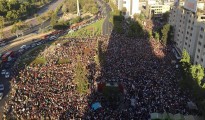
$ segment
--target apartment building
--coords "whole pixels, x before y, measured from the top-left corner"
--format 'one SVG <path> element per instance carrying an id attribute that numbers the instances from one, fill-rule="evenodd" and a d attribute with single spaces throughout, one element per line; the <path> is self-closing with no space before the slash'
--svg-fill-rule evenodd
<path id="1" fill-rule="evenodd" d="M 200 64 L 205 67 L 205 24 L 204 22 L 200 22 L 202 23 L 199 23 L 199 27 L 197 39 L 195 53 L 194 60 L 194 64 Z"/>
<path id="2" fill-rule="evenodd" d="M 156 14 L 162 14 L 168 11 L 170 11 L 170 5 L 166 5 L 156 4 L 154 5 L 150 5 L 150 11 L 153 11 L 155 15 Z"/>
<path id="3" fill-rule="evenodd" d="M 173 7 L 170 12 L 169 24 L 173 26 L 174 30 L 174 34 L 175 48 L 180 55 L 185 48 L 190 55 L 191 59 L 194 64 L 201 64 L 204 68 L 205 66 L 205 31 L 204 33 L 205 25 L 205 15 L 193 12 L 188 10 L 181 7 Z"/>

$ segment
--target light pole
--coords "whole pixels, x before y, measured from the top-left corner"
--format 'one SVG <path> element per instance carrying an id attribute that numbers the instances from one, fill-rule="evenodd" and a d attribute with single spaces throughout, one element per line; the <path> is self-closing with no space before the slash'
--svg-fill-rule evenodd
<path id="1" fill-rule="evenodd" d="M 77 16 L 80 16 L 80 12 L 79 5 L 79 0 L 77 0 Z"/>

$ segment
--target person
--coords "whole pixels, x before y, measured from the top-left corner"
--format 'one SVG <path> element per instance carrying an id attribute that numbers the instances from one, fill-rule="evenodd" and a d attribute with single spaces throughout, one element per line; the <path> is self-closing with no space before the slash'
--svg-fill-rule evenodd
<path id="1" fill-rule="evenodd" d="M 152 39 L 150 40 L 143 38 L 130 38 L 113 32 L 110 37 L 106 36 L 101 36 L 93 38 L 80 39 L 74 38 L 65 39 L 65 43 L 60 46 L 54 45 L 46 48 L 37 55 L 39 57 L 44 56 L 47 62 L 48 63 L 42 65 L 36 64 L 30 64 L 19 72 L 18 76 L 12 78 L 17 82 L 14 92 L 11 96 L 15 96 L 9 100 L 5 109 L 5 114 L 9 116 L 9 112 L 15 113 L 19 119 L 29 119 L 34 116 L 37 119 L 41 119 L 42 116 L 54 119 L 102 119 L 138 119 L 142 120 L 149 119 L 149 113 L 156 112 L 162 113 L 165 111 L 174 114 L 178 113 L 185 114 L 199 114 L 199 112 L 195 113 L 186 108 L 186 103 L 191 100 L 193 101 L 192 96 L 186 91 L 182 91 L 179 87 L 177 83 L 180 79 L 176 77 L 177 70 L 169 63 L 174 57 L 174 55 L 168 51 L 172 48 L 162 49 L 164 47 Z M 77 87 L 73 80 L 75 76 L 75 67 L 77 63 L 77 56 L 80 56 L 80 61 L 87 70 L 88 68 L 88 77 L 90 84 L 94 84 L 94 82 L 112 82 L 121 83 L 126 91 L 126 94 L 123 95 L 122 102 L 119 102 L 116 107 L 113 107 L 102 93 L 90 91 L 92 87 L 89 87 L 89 93 L 80 95 L 77 91 Z M 94 111 L 90 107 L 92 103 L 97 101 L 101 102 L 102 108 L 101 109 Z M 100 65 L 95 64 L 94 57 L 100 53 L 104 59 Z M 59 59 L 66 59 L 70 61 L 59 65 Z M 131 99 L 135 99 L 135 108 L 130 103 Z M 98 41 L 103 42 L 100 47 Z M 35 57 L 37 56 L 28 55 L 28 57 Z M 11 111 L 7 108 L 12 108 L 12 111 Z M 100 51 L 97 48 L 101 47 Z"/>

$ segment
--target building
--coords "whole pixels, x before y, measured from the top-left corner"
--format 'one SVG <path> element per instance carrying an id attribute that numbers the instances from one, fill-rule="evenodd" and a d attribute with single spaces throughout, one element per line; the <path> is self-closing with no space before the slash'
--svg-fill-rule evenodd
<path id="1" fill-rule="evenodd" d="M 168 11 L 170 11 L 170 5 L 164 5 L 157 4 L 153 5 L 150 5 L 150 11 L 153 11 L 154 14 L 162 14 Z"/>
<path id="2" fill-rule="evenodd" d="M 203 13 L 196 12 L 196 13 L 190 10 L 185 9 L 182 7 L 175 6 L 170 10 L 169 24 L 173 26 L 174 30 L 174 39 L 176 51 L 180 54 L 182 53 L 183 49 L 186 49 L 190 56 L 193 63 L 196 64 L 201 64 L 204 68 L 205 66 L 205 23 L 205 15 L 201 14 Z"/>
<path id="3" fill-rule="evenodd" d="M 121 9 L 126 8 L 126 12 L 125 17 L 133 17 L 134 14 L 140 14 L 141 12 L 139 9 L 139 0 L 118 0 L 117 2 L 118 10 L 123 10 Z"/>
<path id="4" fill-rule="evenodd" d="M 199 26 L 197 33 L 198 31 L 198 33 L 196 45 L 194 60 L 194 64 L 201 64 L 204 68 L 205 66 L 205 24 L 204 22 L 200 22 L 198 26 Z"/>

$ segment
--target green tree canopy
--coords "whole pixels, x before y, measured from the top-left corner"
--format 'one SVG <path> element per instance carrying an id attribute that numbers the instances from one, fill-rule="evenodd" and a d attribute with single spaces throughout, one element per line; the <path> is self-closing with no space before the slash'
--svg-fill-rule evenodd
<path id="1" fill-rule="evenodd" d="M 192 78 L 196 80 L 199 86 L 201 86 L 201 80 L 203 79 L 204 75 L 204 68 L 200 65 L 192 65 L 190 69 L 191 69 L 191 72 Z"/>
<path id="2" fill-rule="evenodd" d="M 170 30 L 170 26 L 171 25 L 168 24 L 164 25 L 161 31 L 162 35 L 162 38 L 161 39 L 163 44 L 166 45 L 168 40 Z"/>
<path id="3" fill-rule="evenodd" d="M 179 61 L 182 63 L 190 63 L 190 56 L 188 52 L 184 49 L 182 53 L 182 59 Z"/>

